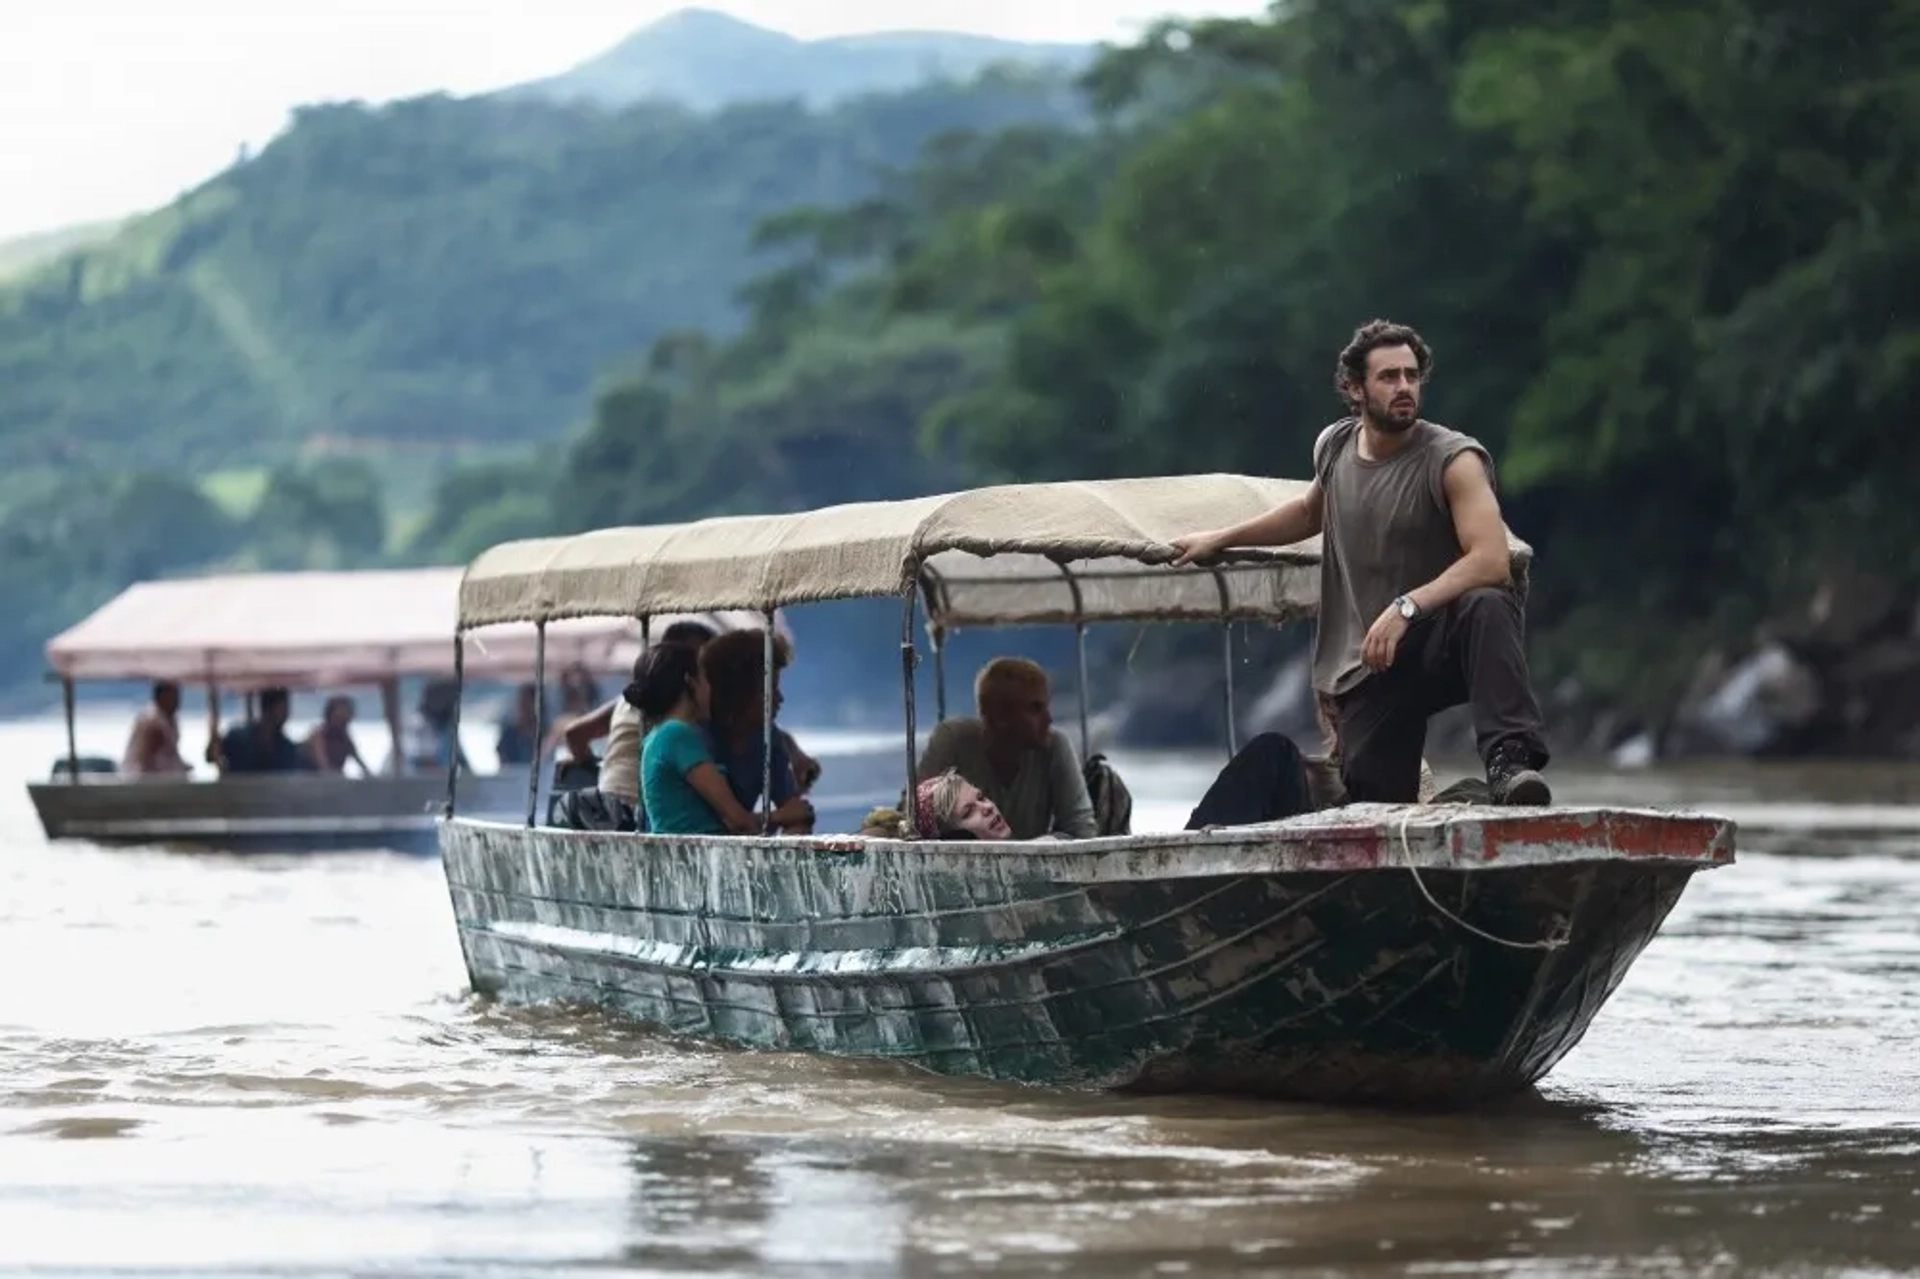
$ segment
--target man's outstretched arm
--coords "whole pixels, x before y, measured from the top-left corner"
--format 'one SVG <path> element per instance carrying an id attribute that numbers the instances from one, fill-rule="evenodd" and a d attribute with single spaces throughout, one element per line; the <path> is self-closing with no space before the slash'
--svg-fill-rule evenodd
<path id="1" fill-rule="evenodd" d="M 1284 546 L 1303 541 L 1322 532 L 1324 520 L 1323 494 L 1317 478 L 1301 496 L 1233 526 L 1186 535 L 1173 540 L 1171 544 L 1179 553 L 1172 563 L 1182 565 L 1212 558 L 1231 547 Z"/>

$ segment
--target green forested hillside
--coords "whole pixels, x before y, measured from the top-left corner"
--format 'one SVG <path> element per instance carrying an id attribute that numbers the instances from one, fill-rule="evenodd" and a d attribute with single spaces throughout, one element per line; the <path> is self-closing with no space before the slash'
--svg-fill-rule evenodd
<path id="1" fill-rule="evenodd" d="M 1920 572 L 1920 481 L 1903 426 L 1920 391 L 1920 2 L 1816 10 L 1755 0 L 1680 0 L 1667 4 L 1336 5 L 1315 0 L 1273 19 L 1173 26 L 1103 60 L 1088 80 L 1106 127 L 1084 138 L 1028 130 L 936 151 L 877 200 L 781 219 L 773 230 L 808 254 L 760 283 L 751 327 L 731 340 L 679 336 L 656 348 L 649 370 L 607 392 L 565 465 L 451 478 L 423 542 L 464 554 L 495 534 L 841 498 L 913 483 L 910 466 L 954 462 L 973 480 L 1224 470 L 1301 474 L 1314 433 L 1336 414 L 1332 357 L 1356 324 L 1380 314 L 1418 324 L 1438 348 L 1430 415 L 1483 437 L 1500 460 L 1510 520 L 1542 553 L 1532 614 L 1542 686 L 1558 700 L 1595 699 L 1656 728 L 1672 715 L 1702 658 L 1783 636 L 1818 681 L 1821 708 L 1791 741 L 1919 750 L 1920 660 L 1911 625 Z"/>
<path id="2" fill-rule="evenodd" d="M 915 163 L 852 196 L 769 179 L 734 181 L 727 200 L 692 201 L 694 174 L 740 174 L 729 156 L 793 153 L 795 112 L 774 112 L 721 151 L 645 152 L 682 180 L 636 197 L 615 151 L 561 163 L 535 157 L 576 154 L 565 111 L 476 147 L 440 102 L 394 110 L 411 141 L 376 160 L 358 143 L 368 112 L 320 113 L 305 122 L 312 174 L 356 175 L 287 191 L 349 185 L 387 230 L 370 237 L 308 227 L 289 313 L 353 316 L 368 334 L 338 379 L 256 396 L 255 418 L 233 409 L 231 382 L 183 399 L 223 414 L 196 458 L 298 437 L 324 405 L 330 431 L 395 434 L 402 386 L 462 385 L 477 408 L 458 430 L 501 447 L 439 477 L 423 520 L 390 540 L 416 559 L 458 559 L 509 535 L 918 491 L 955 482 L 1228 469 L 1299 475 L 1314 433 L 1334 415 L 1332 356 L 1356 324 L 1380 314 L 1418 324 L 1438 348 L 1429 414 L 1483 437 L 1498 457 L 1509 519 L 1541 555 L 1530 616 L 1540 686 L 1557 708 L 1581 699 L 1620 711 L 1611 729 L 1668 723 L 1700 670 L 1765 640 L 1788 644 L 1818 694 L 1780 748 L 1918 750 L 1920 487 L 1904 428 L 1920 379 L 1920 1 L 1815 10 L 1754 0 L 1377 5 L 1307 0 L 1270 19 L 1172 26 L 1102 59 L 1085 82 L 1098 127 L 1077 132 L 1034 124 L 934 140 Z M 219 183 L 128 288 L 154 287 L 184 342 L 89 346 L 112 326 L 56 325 L 57 341 L 93 352 L 90 377 L 135 367 L 166 388 L 236 315 L 191 281 L 201 224 L 247 242 L 222 212 L 246 206 L 238 185 Z M 628 369 L 603 383 L 585 426 L 562 447 L 510 448 L 551 359 L 547 328 Z M 651 293 L 635 282 L 712 277 L 679 250 L 705 243 L 696 224 L 641 216 L 656 203 L 764 223 L 721 290 Z M 570 244 L 551 191 L 628 191 L 626 250 L 541 259 L 526 246 Z M 350 518 L 353 468 L 336 460 L 331 476 L 283 475 L 321 525 Z M 228 340 L 220 359 L 322 377 L 275 332 L 272 343 Z M 417 174 L 448 169 L 522 193 L 498 202 L 420 193 Z M 848 107 L 849 119 L 909 147 L 937 132 L 903 127 L 909 113 Z M 496 153 L 512 140 L 566 180 L 529 181 Z M 474 230 L 473 208 L 520 211 L 511 227 Z M 130 306 L 83 271 L 71 292 Z M 672 296 L 677 310 L 631 327 L 629 313 Z M 23 385 L 81 398 L 93 392 L 66 378 Z M 579 225 L 607 229 L 594 200 L 578 197 Z M 749 278 L 738 317 L 713 299 Z M 424 244 L 460 243 L 427 270 Z"/>
<path id="3" fill-rule="evenodd" d="M 0 241 L 0 282 L 18 275 L 73 250 L 106 240 L 124 224 L 122 219 L 98 222 L 82 223 L 8 238 Z"/>
<path id="4" fill-rule="evenodd" d="M 13 467 L 83 462 L 200 467 L 288 457 L 315 436 L 381 441 L 518 442 L 555 435 L 586 413 L 594 380 L 665 333 L 688 325 L 724 331 L 734 320 L 734 292 L 768 263 L 748 251 L 756 221 L 794 205 L 859 199 L 886 168 L 909 163 L 924 142 L 945 132 L 1054 118 L 1072 104 L 1062 83 L 1007 74 L 969 85 L 941 85 L 816 112 L 776 103 L 700 115 L 661 105 L 614 112 L 527 100 L 426 98 L 376 109 L 348 105 L 306 109 L 273 145 L 161 213 L 139 220 L 112 241 L 0 291 L 0 458 Z"/>
<path id="5" fill-rule="evenodd" d="M 741 286 L 784 260 L 785 246 L 755 249 L 757 223 L 790 207 L 859 200 L 940 136 L 1086 115 L 1069 82 L 1008 73 L 811 111 L 780 102 L 701 115 L 661 104 L 620 111 L 523 99 L 422 99 L 376 109 L 350 105 L 305 109 L 275 144 L 161 212 L 135 220 L 113 237 L 0 287 L 0 529 L 12 611 L 0 628 L 0 681 L 32 678 L 45 638 L 135 579 L 213 563 L 284 567 L 358 564 L 435 555 L 431 540 L 409 536 L 428 491 L 451 458 L 520 457 L 588 417 L 595 385 L 636 364 L 663 334 L 738 329 Z M 467 532 L 499 521 L 476 513 Z"/>

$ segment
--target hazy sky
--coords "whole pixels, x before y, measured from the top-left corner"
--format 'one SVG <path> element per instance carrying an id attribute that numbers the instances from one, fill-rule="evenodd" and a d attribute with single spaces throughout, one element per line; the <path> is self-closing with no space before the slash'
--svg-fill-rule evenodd
<path id="1" fill-rule="evenodd" d="M 0 0 L 0 237 L 158 206 L 230 163 L 242 142 L 260 146 L 280 129 L 291 106 L 321 100 L 382 100 L 439 90 L 473 92 L 557 72 L 607 47 L 640 26 L 688 4 L 686 0 L 103 0 Z M 710 0 L 703 5 L 803 37 L 908 28 L 968 31 L 1021 39 L 1125 39 L 1165 12 L 1256 13 L 1265 8 L 1262 0 Z"/>

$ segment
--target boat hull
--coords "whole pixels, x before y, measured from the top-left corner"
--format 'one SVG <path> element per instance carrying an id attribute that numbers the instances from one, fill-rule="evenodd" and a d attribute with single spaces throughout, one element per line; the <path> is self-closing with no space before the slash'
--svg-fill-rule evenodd
<path id="1" fill-rule="evenodd" d="M 29 783 L 30 796 L 48 840 L 84 840 L 109 846 L 162 845 L 230 852 L 310 852 L 379 849 L 431 856 L 435 848 L 435 823 L 447 799 L 445 777 L 355 778 L 301 774 L 238 777 L 204 781 L 145 779 L 83 775 L 80 782 Z M 491 776 L 461 779 L 460 806 L 503 818 L 525 809 L 525 778 Z"/>
<path id="2" fill-rule="evenodd" d="M 525 829 L 461 819 L 442 824 L 441 847 L 463 950 L 474 989 L 518 1001 L 574 1000 L 612 1007 L 660 1029 L 751 1047 L 894 1059 L 934 1071 L 1064 1087 L 1228 1092 L 1317 1101 L 1459 1106 L 1527 1088 L 1574 1046 L 1698 870 L 1732 860 L 1732 826 L 1721 820 L 1602 810 L 1498 816 L 1499 810 L 1349 809 L 1265 827 L 1090 841 L 1001 845 L 627 836 Z"/>

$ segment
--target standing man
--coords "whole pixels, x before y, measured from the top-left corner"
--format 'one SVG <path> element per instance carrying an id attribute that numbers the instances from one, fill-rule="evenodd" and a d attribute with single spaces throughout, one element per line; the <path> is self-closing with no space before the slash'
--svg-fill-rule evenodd
<path id="1" fill-rule="evenodd" d="M 1355 414 L 1324 429 L 1314 446 L 1314 479 L 1304 495 L 1238 525 L 1175 539 L 1179 565 L 1207 559 L 1233 546 L 1287 545 L 1324 533 L 1314 665 L 1315 691 L 1332 702 L 1343 780 L 1353 802 L 1415 803 L 1428 718 L 1448 707 L 1468 702 L 1494 803 L 1548 805 L 1551 791 L 1539 771 L 1549 760 L 1524 655 L 1522 605 L 1512 586 L 1507 536 L 1494 488 L 1492 458 L 1476 439 L 1419 418 L 1421 393 L 1433 366 L 1430 348 L 1412 328 L 1376 319 L 1358 329 L 1337 360 L 1336 388 Z"/>

